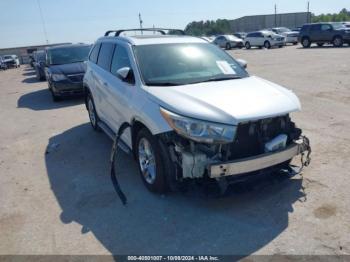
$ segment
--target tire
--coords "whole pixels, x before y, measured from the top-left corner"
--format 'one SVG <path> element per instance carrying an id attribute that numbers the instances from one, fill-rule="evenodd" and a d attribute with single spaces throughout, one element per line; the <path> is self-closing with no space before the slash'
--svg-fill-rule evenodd
<path id="1" fill-rule="evenodd" d="M 269 41 L 265 41 L 264 43 L 264 47 L 267 49 L 270 49 L 271 47 L 271 45 Z"/>
<path id="2" fill-rule="evenodd" d="M 62 98 L 58 96 L 53 92 L 55 91 L 50 90 L 51 92 L 53 102 L 57 102 L 62 101 Z"/>
<path id="3" fill-rule="evenodd" d="M 91 93 L 88 93 L 87 96 L 86 101 L 87 101 L 86 103 L 89 116 L 90 122 L 91 125 L 94 130 L 99 132 L 101 130 L 99 126 L 98 127 L 99 118 L 96 111 L 95 106 Z"/>
<path id="4" fill-rule="evenodd" d="M 303 47 L 305 48 L 309 48 L 311 45 L 310 39 L 308 37 L 304 37 L 301 42 Z"/>
<path id="5" fill-rule="evenodd" d="M 251 47 L 250 42 L 246 42 L 245 45 L 246 50 L 247 49 L 251 49 Z"/>
<path id="6" fill-rule="evenodd" d="M 317 43 L 317 46 L 320 47 L 324 46 L 324 43 Z"/>
<path id="7" fill-rule="evenodd" d="M 335 36 L 333 40 L 333 43 L 334 47 L 342 47 L 344 43 L 343 40 L 344 39 L 340 36 Z"/>
<path id="8" fill-rule="evenodd" d="M 227 43 L 226 46 L 226 50 L 231 50 L 232 48 L 230 43 Z"/>
<path id="9" fill-rule="evenodd" d="M 167 183 L 167 176 L 166 172 L 170 172 L 174 168 L 169 165 L 169 161 L 170 157 L 168 152 L 162 149 L 161 142 L 154 136 L 145 128 L 143 128 L 138 132 L 135 145 L 136 158 L 141 178 L 143 182 L 149 191 L 156 193 L 165 193 L 169 191 L 169 187 Z"/>

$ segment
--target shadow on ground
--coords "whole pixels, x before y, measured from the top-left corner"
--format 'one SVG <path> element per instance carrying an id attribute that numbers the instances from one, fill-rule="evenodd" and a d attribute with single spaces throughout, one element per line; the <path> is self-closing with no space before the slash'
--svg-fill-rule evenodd
<path id="1" fill-rule="evenodd" d="M 48 177 L 54 194 L 62 210 L 62 214 L 57 214 L 65 224 L 80 223 L 82 235 L 91 232 L 110 253 L 115 254 L 232 254 L 244 256 L 255 252 L 273 240 L 288 227 L 288 214 L 293 211 L 292 204 L 303 197 L 301 179 L 278 178 L 274 177 L 247 188 L 237 185 L 230 196 L 214 198 L 184 195 L 179 193 L 162 196 L 155 195 L 148 192 L 139 177 L 136 164 L 132 157 L 120 152 L 116 162 L 121 185 L 128 198 L 128 205 L 124 208 L 115 192 L 110 179 L 108 162 L 111 145 L 111 141 L 102 133 L 95 133 L 88 124 L 83 124 L 49 139 L 48 152 L 45 157 Z"/>
<path id="2" fill-rule="evenodd" d="M 73 106 L 84 103 L 84 99 L 82 98 L 77 98 L 75 97 L 71 98 L 67 98 L 61 101 L 57 102 L 53 102 L 50 91 L 47 89 L 43 89 L 41 90 L 33 91 L 33 92 L 25 94 L 20 97 L 17 102 L 17 107 L 20 108 L 26 108 L 31 109 L 37 111 L 41 110 L 45 110 L 56 109 L 71 106 Z"/>
<path id="3" fill-rule="evenodd" d="M 350 45 L 347 45 L 345 44 L 341 47 L 335 47 L 332 45 L 327 45 L 321 46 L 313 45 L 308 48 L 305 48 L 301 46 L 300 46 L 296 49 L 336 49 L 349 48 L 350 46 Z"/>

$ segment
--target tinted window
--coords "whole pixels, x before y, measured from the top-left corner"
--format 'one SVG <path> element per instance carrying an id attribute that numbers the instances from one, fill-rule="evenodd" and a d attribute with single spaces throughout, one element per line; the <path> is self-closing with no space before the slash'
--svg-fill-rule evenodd
<path id="1" fill-rule="evenodd" d="M 332 29 L 331 25 L 325 24 L 324 23 L 321 27 L 322 32 L 323 31 L 326 31 Z"/>
<path id="2" fill-rule="evenodd" d="M 311 27 L 311 31 L 319 31 L 321 26 L 319 25 L 312 25 Z"/>
<path id="3" fill-rule="evenodd" d="M 117 45 L 115 49 L 115 50 L 112 61 L 111 72 L 115 75 L 116 75 L 118 70 L 124 67 L 128 67 L 131 68 L 131 66 L 129 58 L 127 51 L 124 47 Z"/>
<path id="4" fill-rule="evenodd" d="M 100 49 L 101 44 L 96 44 L 93 48 L 90 55 L 89 60 L 94 63 L 97 63 L 98 54 Z"/>
<path id="5" fill-rule="evenodd" d="M 82 62 L 86 61 L 91 48 L 91 46 L 69 46 L 71 47 L 67 47 L 48 49 L 47 54 L 48 65 L 55 65 L 66 64 Z"/>
<path id="6" fill-rule="evenodd" d="M 104 69 L 108 71 L 110 71 L 111 62 L 114 49 L 115 45 L 111 43 L 102 43 L 99 54 L 97 64 Z"/>

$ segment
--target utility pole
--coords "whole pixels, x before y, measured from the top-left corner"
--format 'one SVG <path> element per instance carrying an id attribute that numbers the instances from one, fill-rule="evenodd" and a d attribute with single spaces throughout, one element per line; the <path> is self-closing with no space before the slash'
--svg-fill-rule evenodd
<path id="1" fill-rule="evenodd" d="M 46 27 L 44 19 L 42 12 L 41 6 L 40 4 L 40 0 L 37 0 L 38 8 L 39 8 L 39 12 L 43 28 L 43 30 L 45 38 L 46 44 L 49 44 L 48 38 L 47 34 Z"/>
<path id="2" fill-rule="evenodd" d="M 275 4 L 275 27 L 277 27 L 277 4 Z"/>
<path id="3" fill-rule="evenodd" d="M 307 23 L 310 23 L 311 21 L 310 6 L 310 1 L 308 1 L 307 8 Z"/>
<path id="4" fill-rule="evenodd" d="M 143 21 L 141 15 L 141 13 L 139 13 L 139 21 L 141 32 L 141 34 L 143 34 L 143 30 L 142 32 L 143 26 Z"/>

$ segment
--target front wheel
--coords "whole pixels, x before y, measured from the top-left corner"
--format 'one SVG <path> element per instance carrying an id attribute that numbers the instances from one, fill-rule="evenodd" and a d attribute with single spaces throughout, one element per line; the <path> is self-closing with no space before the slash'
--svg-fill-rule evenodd
<path id="1" fill-rule="evenodd" d="M 336 47 L 342 47 L 343 45 L 343 38 L 339 36 L 336 36 L 333 41 L 333 45 Z"/>
<path id="2" fill-rule="evenodd" d="M 136 141 L 136 152 L 137 160 L 141 177 L 145 185 L 151 192 L 160 193 L 166 193 L 169 189 L 166 178 L 167 176 L 166 172 L 170 172 L 173 168 L 169 166 L 170 164 L 170 160 L 169 153 L 163 150 L 160 142 L 157 137 L 153 136 L 146 128 L 142 128 L 138 133 Z"/>
<path id="3" fill-rule="evenodd" d="M 264 46 L 266 49 L 270 49 L 271 47 L 271 45 L 269 41 L 265 41 Z"/>
<path id="4" fill-rule="evenodd" d="M 245 45 L 246 49 L 250 49 L 251 47 L 250 42 L 246 42 Z"/>

